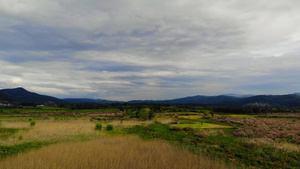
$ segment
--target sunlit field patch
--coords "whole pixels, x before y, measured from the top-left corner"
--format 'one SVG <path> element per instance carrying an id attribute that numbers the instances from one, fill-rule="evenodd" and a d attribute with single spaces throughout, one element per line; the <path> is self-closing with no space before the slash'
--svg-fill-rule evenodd
<path id="1" fill-rule="evenodd" d="M 204 123 L 200 124 L 196 123 L 197 124 L 173 124 L 170 126 L 174 127 L 178 127 L 187 128 L 185 127 L 194 128 L 232 128 L 231 126 L 216 124 L 208 123 Z"/>
<path id="2" fill-rule="evenodd" d="M 198 119 L 202 117 L 203 116 L 195 115 L 190 115 L 188 116 L 178 116 L 178 118 L 182 118 L 191 119 Z"/>

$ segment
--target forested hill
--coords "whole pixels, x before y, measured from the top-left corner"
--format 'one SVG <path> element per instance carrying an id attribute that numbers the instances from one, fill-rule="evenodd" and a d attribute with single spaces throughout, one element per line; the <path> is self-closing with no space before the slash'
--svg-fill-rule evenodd
<path id="1" fill-rule="evenodd" d="M 16 101 L 26 103 L 33 103 L 40 104 L 51 101 L 52 102 L 61 102 L 63 101 L 59 99 L 54 97 L 43 95 L 38 94 L 36 93 L 30 92 L 26 90 L 23 88 L 16 88 L 14 89 L 6 89 L 0 90 L 0 94 L 5 95 L 5 96 L 15 100 Z"/>
<path id="2" fill-rule="evenodd" d="M 280 106 L 300 106 L 300 96 L 295 94 L 290 94 L 288 95 L 260 95 L 248 97 L 236 97 L 223 95 L 217 96 L 194 96 L 169 100 L 155 100 L 157 101 L 149 100 L 139 100 L 129 101 L 129 103 L 163 103 L 176 104 L 180 103 L 185 104 L 183 103 L 200 104 L 205 104 L 226 105 L 238 106 L 247 105 L 259 105 Z"/>
<path id="3" fill-rule="evenodd" d="M 120 101 L 113 101 L 101 99 L 96 99 L 80 98 L 65 98 L 67 99 L 62 99 L 64 102 L 69 103 L 98 103 L 102 104 L 113 103 L 120 103 Z"/>
<path id="4" fill-rule="evenodd" d="M 27 91 L 23 88 L 16 88 L 14 89 L 4 89 L 0 90 L 0 101 L 7 101 L 11 102 L 15 101 L 23 103 L 29 103 L 42 104 L 47 102 L 64 103 L 99 103 L 103 104 L 116 103 L 136 103 L 159 104 L 203 104 L 226 105 L 232 105 L 236 106 L 249 105 L 258 105 L 281 106 L 293 106 L 300 107 L 300 96 L 298 93 L 285 95 L 260 95 L 245 97 L 239 97 L 223 95 L 215 96 L 202 96 L 200 95 L 187 97 L 168 100 L 134 100 L 126 102 L 118 101 L 113 101 L 102 99 L 77 98 L 59 99 L 51 96 L 43 95 Z"/>

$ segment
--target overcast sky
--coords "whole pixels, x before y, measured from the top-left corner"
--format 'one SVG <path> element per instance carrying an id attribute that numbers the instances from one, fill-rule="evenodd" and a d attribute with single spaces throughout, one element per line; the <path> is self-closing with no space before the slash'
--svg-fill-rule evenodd
<path id="1" fill-rule="evenodd" d="M 167 99 L 198 95 L 217 95 L 230 93 L 243 94 L 286 94 L 300 91 L 300 0 L 215 0 L 211 1 L 206 0 L 104 0 L 0 0 L 0 89 L 22 87 L 30 91 L 62 98 L 73 97 L 83 97 L 116 100 L 149 99 Z"/>

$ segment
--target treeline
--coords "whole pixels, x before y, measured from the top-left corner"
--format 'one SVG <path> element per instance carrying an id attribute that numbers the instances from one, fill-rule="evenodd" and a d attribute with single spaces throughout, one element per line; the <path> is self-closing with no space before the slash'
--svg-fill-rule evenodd
<path id="1" fill-rule="evenodd" d="M 256 115 L 270 113 L 299 113 L 300 111 L 300 109 L 298 108 L 280 107 L 274 107 L 264 106 L 266 107 L 260 106 L 220 106 L 216 107 L 210 108 L 215 112 L 231 114 L 243 114 Z"/>

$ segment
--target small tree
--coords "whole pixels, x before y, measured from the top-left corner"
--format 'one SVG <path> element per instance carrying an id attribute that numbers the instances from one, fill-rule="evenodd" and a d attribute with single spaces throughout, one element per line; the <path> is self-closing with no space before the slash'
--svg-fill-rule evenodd
<path id="1" fill-rule="evenodd" d="M 97 130 L 101 130 L 102 128 L 102 124 L 98 123 L 95 125 L 95 129 Z"/>
<path id="2" fill-rule="evenodd" d="M 35 121 L 31 121 L 30 124 L 30 126 L 35 126 L 36 122 Z"/>
<path id="3" fill-rule="evenodd" d="M 128 115 L 132 118 L 135 117 L 135 113 L 130 109 L 128 110 L 124 113 L 124 115 Z"/>
<path id="4" fill-rule="evenodd" d="M 106 128 L 107 131 L 109 131 L 113 130 L 113 125 L 109 124 L 108 124 Z"/>
<path id="5" fill-rule="evenodd" d="M 149 117 L 150 108 L 142 108 L 144 109 L 140 109 L 137 113 L 137 117 L 140 119 L 147 120 Z"/>

